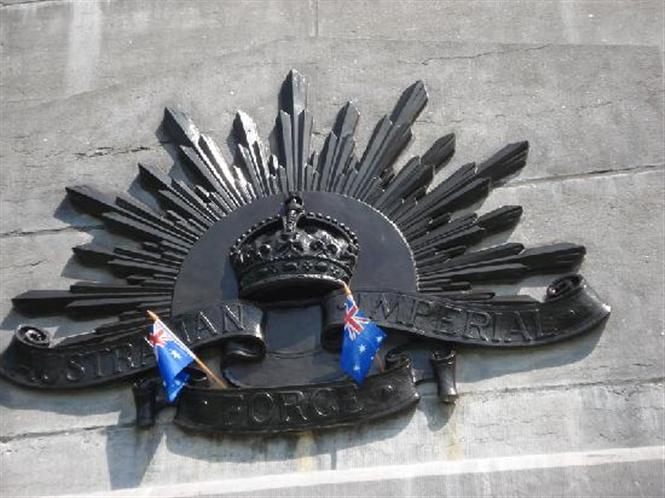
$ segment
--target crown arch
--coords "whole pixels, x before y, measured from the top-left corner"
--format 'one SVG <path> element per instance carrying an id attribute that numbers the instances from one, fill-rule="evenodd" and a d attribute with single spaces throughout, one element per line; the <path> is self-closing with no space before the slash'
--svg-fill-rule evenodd
<path id="1" fill-rule="evenodd" d="M 359 251 L 358 258 L 351 281 L 352 288 L 385 288 L 413 292 L 417 291 L 417 277 L 410 248 L 399 229 L 381 213 L 361 201 L 330 192 L 300 192 L 300 196 L 303 200 L 307 211 L 320 212 L 335 219 L 349 227 L 358 237 Z M 240 296 L 235 273 L 228 254 L 238 238 L 250 227 L 269 217 L 282 212 L 285 195 L 275 195 L 257 200 L 250 206 L 243 206 L 216 223 L 196 242 L 182 264 L 174 290 L 172 312 L 174 316 L 230 299 L 235 299 Z M 284 290 L 282 300 L 287 301 L 291 299 L 288 290 Z"/>

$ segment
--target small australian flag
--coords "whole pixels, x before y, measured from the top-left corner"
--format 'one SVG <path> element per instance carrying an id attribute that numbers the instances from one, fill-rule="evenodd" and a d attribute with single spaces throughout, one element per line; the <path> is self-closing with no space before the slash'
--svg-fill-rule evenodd
<path id="1" fill-rule="evenodd" d="M 345 303 L 344 334 L 340 363 L 342 370 L 346 373 L 358 384 L 362 383 L 369 372 L 374 358 L 386 336 L 384 331 L 369 319 L 365 315 L 357 306 L 351 293 L 347 291 L 347 295 Z"/>
<path id="2" fill-rule="evenodd" d="M 188 380 L 190 375 L 183 370 L 195 359 L 194 353 L 160 320 L 155 320 L 149 337 L 149 341 L 153 347 L 154 352 L 156 356 L 158 367 L 169 402 L 173 403 Z"/>

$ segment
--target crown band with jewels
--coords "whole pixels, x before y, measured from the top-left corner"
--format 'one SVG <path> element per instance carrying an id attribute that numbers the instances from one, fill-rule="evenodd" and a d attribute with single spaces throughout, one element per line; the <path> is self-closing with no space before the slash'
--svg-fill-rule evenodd
<path id="1" fill-rule="evenodd" d="M 357 237 L 346 225 L 320 213 L 304 213 L 303 200 L 296 196 L 290 196 L 285 203 L 285 214 L 273 216 L 253 226 L 238 239 L 230 251 L 230 259 L 237 276 L 241 296 L 255 296 L 260 293 L 307 285 L 310 290 L 326 291 L 349 282 L 356 262 L 359 248 Z"/>

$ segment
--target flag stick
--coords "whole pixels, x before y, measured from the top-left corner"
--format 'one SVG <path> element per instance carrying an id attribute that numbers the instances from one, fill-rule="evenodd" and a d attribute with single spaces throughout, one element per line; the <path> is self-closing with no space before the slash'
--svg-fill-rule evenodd
<path id="1" fill-rule="evenodd" d="M 345 283 L 343 281 L 343 286 L 346 296 L 350 296 L 352 295 L 350 287 Z"/>
<path id="2" fill-rule="evenodd" d="M 213 379 L 216 384 L 222 389 L 228 389 L 228 384 L 213 373 L 199 358 L 195 356 L 194 360 L 197 364 L 209 377 Z"/>
<path id="3" fill-rule="evenodd" d="M 222 389 L 228 389 L 228 384 L 216 375 L 215 375 L 195 354 L 193 358 L 196 363 L 204 372 L 210 378 Z M 157 314 L 147 309 L 147 313 L 152 320 L 155 321 L 160 320 Z"/>
<path id="4" fill-rule="evenodd" d="M 379 369 L 382 374 L 385 370 L 385 365 L 383 359 L 382 359 L 380 354 L 380 350 L 378 350 L 373 360 L 378 366 Z"/>

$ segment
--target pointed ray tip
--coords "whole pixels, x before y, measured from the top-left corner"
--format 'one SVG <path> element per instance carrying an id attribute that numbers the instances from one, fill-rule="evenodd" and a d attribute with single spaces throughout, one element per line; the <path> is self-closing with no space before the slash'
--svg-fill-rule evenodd
<path id="1" fill-rule="evenodd" d="M 353 111 L 351 112 L 353 112 L 359 116 L 359 111 L 355 101 L 351 100 L 348 100 L 341 109 L 345 112 Z"/>
<path id="2" fill-rule="evenodd" d="M 428 93 L 427 88 L 424 81 L 422 80 L 416 80 L 406 91 L 410 90 L 416 92 L 423 92 L 425 95 L 426 100 L 428 97 Z"/>
<path id="3" fill-rule="evenodd" d="M 166 106 L 164 109 L 164 116 L 162 124 L 164 131 L 176 142 L 180 145 L 185 144 L 194 143 L 198 141 L 200 134 L 198 129 L 190 117 L 184 112 L 172 107 Z"/>
<path id="4" fill-rule="evenodd" d="M 83 190 L 91 190 L 91 188 L 93 188 L 86 184 L 77 184 L 75 185 L 66 186 L 65 188 L 66 192 L 72 192 L 76 193 Z"/>
<path id="5" fill-rule="evenodd" d="M 306 80 L 306 77 L 300 72 L 296 69 L 292 68 L 289 72 L 286 79 L 288 81 L 294 82 L 298 80 Z"/>
<path id="6" fill-rule="evenodd" d="M 244 110 L 238 109 L 235 114 L 234 120 L 234 124 L 240 126 L 255 126 L 254 120 Z"/>
<path id="7" fill-rule="evenodd" d="M 169 106 L 165 106 L 164 109 L 164 116 L 167 117 L 175 117 L 182 113 L 175 108 Z"/>

